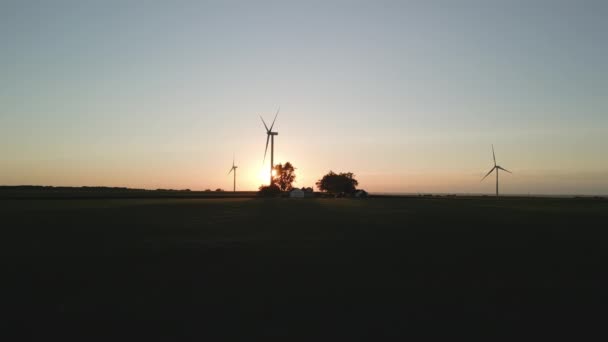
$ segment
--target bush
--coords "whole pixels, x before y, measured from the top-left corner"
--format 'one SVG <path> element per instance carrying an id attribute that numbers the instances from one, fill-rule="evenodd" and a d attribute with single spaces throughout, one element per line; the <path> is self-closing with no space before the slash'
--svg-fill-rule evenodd
<path id="1" fill-rule="evenodd" d="M 265 185 L 260 186 L 258 193 L 259 196 L 266 197 L 275 197 L 280 195 L 281 193 L 281 189 L 275 184 L 273 184 L 269 186 L 263 186 Z"/>

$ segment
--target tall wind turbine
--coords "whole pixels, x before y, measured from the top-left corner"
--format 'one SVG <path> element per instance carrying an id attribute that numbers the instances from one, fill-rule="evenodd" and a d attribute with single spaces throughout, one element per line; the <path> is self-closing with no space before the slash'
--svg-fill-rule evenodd
<path id="1" fill-rule="evenodd" d="M 265 162 L 265 158 L 267 153 L 269 140 L 271 144 L 270 167 L 270 185 L 274 184 L 273 183 L 272 178 L 272 172 L 274 165 L 274 136 L 278 135 L 278 132 L 273 132 L 272 130 L 277 117 L 280 110 L 280 106 L 276 113 L 273 121 L 269 129 L 261 115 L 260 116 L 266 130 L 267 137 L 265 150 L 263 163 Z"/>
<path id="2" fill-rule="evenodd" d="M 228 174 L 228 175 L 232 172 L 234 171 L 233 178 L 233 192 L 237 191 L 236 190 L 236 173 L 238 166 L 235 165 L 234 158 L 234 154 L 233 156 L 233 161 L 232 166 Z"/>
<path id="3" fill-rule="evenodd" d="M 496 160 L 494 150 L 493 144 L 492 146 L 493 157 L 494 163 L 494 167 L 483 177 L 481 181 L 482 181 L 486 178 L 494 171 L 496 171 L 496 195 L 498 198 L 499 194 L 498 177 L 499 170 L 506 171 L 504 172 L 513 173 L 509 171 L 496 164 Z"/>

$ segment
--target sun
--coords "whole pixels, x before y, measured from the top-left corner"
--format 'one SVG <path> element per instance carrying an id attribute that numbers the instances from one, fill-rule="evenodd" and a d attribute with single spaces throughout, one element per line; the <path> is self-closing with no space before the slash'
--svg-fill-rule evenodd
<path id="1" fill-rule="evenodd" d="M 261 168 L 258 176 L 259 180 L 263 183 L 261 184 L 268 184 L 270 177 L 270 171 L 268 167 L 263 167 L 265 168 Z M 273 177 L 276 175 L 276 171 L 272 169 L 272 173 Z"/>

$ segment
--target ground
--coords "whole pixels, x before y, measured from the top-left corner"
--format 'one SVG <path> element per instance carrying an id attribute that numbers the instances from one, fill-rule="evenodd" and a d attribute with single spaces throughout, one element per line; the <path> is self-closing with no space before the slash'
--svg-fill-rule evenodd
<path id="1" fill-rule="evenodd" d="M 474 334 L 493 339 L 517 334 L 524 327 L 546 336 L 546 332 L 580 335 L 601 326 L 605 317 L 600 310 L 605 307 L 608 201 L 600 199 L 478 198 L 413 198 L 323 199 L 268 199 L 246 198 L 186 199 L 0 199 L 5 270 L 4 310 L 11 315 L 10 326 L 23 337 L 37 340 L 60 336 L 64 339 L 137 339 L 200 340 L 205 337 L 251 339 L 262 336 L 298 340 L 326 337 L 335 340 L 380 339 L 391 336 Z"/>

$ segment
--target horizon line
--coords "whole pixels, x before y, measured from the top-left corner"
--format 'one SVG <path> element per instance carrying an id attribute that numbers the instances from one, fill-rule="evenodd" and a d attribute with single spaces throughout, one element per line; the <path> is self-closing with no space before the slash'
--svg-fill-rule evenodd
<path id="1" fill-rule="evenodd" d="M 99 189 L 118 189 L 136 191 L 165 191 L 188 192 L 208 192 L 207 190 L 214 192 L 218 189 L 222 189 L 223 192 L 234 192 L 221 188 L 194 189 L 186 188 L 179 189 L 169 188 L 135 188 L 123 186 L 96 186 L 88 185 L 74 186 L 52 185 L 32 185 L 22 184 L 20 185 L 0 185 L 0 190 L 4 188 L 67 188 L 80 189 L 84 188 Z M 494 196 L 492 192 L 485 193 L 473 192 L 418 192 L 396 191 L 368 191 L 369 195 L 402 196 L 420 196 L 424 195 L 447 196 Z M 558 193 L 554 194 L 540 193 L 504 193 L 503 196 L 518 197 L 608 197 L 608 194 L 592 194 L 570 193 Z M 240 192 L 244 193 L 251 192 L 256 192 L 259 190 L 241 190 L 235 192 Z"/>

